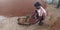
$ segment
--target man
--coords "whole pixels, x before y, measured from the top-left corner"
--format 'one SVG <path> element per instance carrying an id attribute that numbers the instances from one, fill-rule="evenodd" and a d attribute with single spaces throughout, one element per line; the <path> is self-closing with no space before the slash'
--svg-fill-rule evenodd
<path id="1" fill-rule="evenodd" d="M 59 8 L 60 6 L 60 0 L 58 0 L 58 3 L 57 8 Z"/>
<path id="2" fill-rule="evenodd" d="M 42 25 L 44 23 L 42 21 L 44 20 L 46 16 L 46 12 L 44 8 L 43 8 L 39 2 L 36 2 L 34 5 L 36 9 L 34 13 L 35 20 L 36 19 L 40 20 L 39 21 L 39 25 Z"/>

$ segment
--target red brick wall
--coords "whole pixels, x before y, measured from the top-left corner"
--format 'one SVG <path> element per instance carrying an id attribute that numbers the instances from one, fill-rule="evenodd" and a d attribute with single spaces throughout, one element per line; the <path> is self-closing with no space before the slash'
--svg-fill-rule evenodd
<path id="1" fill-rule="evenodd" d="M 33 4 L 34 6 L 34 4 L 37 0 L 0 0 L 0 15 L 11 16 L 19 16 L 23 15 L 30 14 L 33 12 L 34 8 Z M 41 0 L 38 0 L 39 1 Z"/>

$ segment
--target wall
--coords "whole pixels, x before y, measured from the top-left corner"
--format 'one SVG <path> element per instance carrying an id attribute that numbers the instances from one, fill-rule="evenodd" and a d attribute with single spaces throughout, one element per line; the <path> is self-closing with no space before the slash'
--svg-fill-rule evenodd
<path id="1" fill-rule="evenodd" d="M 40 0 L 0 0 L 0 15 L 9 16 L 20 16 L 29 14 L 33 14 L 32 13 L 34 10 L 34 6 L 33 6 L 36 1 L 39 1 L 40 3 Z"/>
<path id="2" fill-rule="evenodd" d="M 54 4 L 58 4 L 58 0 L 54 0 Z"/>

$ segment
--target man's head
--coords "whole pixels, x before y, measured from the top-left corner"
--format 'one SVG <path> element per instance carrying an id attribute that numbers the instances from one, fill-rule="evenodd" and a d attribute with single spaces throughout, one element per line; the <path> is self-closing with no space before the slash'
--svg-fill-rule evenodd
<path id="1" fill-rule="evenodd" d="M 40 9 L 41 4 L 38 2 L 37 2 L 33 5 L 37 8 L 35 9 Z"/>

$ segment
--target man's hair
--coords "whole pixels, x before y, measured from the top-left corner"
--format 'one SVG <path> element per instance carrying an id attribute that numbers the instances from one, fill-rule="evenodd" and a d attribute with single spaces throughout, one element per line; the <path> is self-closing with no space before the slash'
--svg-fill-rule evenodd
<path id="1" fill-rule="evenodd" d="M 36 7 L 40 6 L 42 5 L 38 2 L 37 2 L 33 5 Z"/>

